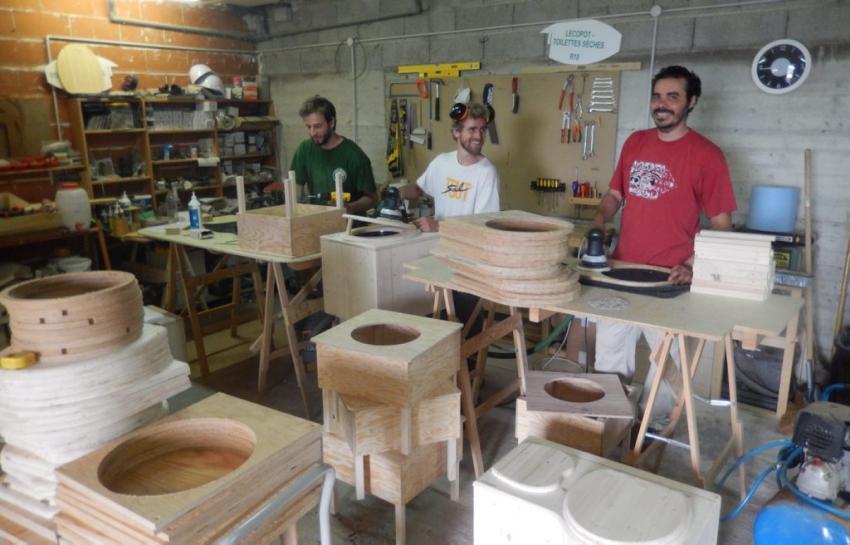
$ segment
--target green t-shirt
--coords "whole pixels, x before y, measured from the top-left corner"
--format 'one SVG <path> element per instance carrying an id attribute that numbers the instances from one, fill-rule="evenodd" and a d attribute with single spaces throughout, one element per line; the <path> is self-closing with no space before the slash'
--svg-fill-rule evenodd
<path id="1" fill-rule="evenodd" d="M 369 159 L 354 141 L 343 138 L 342 142 L 333 149 L 325 150 L 309 139 L 303 141 L 297 149 L 293 157 L 290 168 L 295 171 L 297 185 L 307 184 L 307 190 L 310 195 L 325 194 L 329 196 L 335 189 L 333 174 L 336 169 L 342 169 L 346 174 L 343 191 L 351 194 L 352 201 L 359 199 L 365 193 L 376 192 L 376 187 Z"/>

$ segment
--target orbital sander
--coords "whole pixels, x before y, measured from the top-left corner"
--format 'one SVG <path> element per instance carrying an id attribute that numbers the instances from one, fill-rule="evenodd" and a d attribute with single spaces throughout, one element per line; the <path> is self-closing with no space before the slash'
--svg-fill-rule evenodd
<path id="1" fill-rule="evenodd" d="M 390 219 L 404 222 L 408 222 L 410 218 L 398 188 L 394 187 L 389 187 L 385 190 L 383 199 L 379 204 L 377 208 L 377 215 L 381 218 Z"/>
<path id="2" fill-rule="evenodd" d="M 597 228 L 592 228 L 587 234 L 579 251 L 579 262 L 578 269 L 583 270 L 601 272 L 611 271 L 605 252 L 604 245 L 604 234 L 602 230 Z"/>

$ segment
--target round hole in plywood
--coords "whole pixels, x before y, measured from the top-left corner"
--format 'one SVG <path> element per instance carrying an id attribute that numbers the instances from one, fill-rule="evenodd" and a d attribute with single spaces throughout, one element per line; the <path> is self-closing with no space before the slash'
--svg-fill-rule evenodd
<path id="1" fill-rule="evenodd" d="M 392 236 L 397 235 L 401 233 L 401 231 L 397 229 L 387 228 L 379 228 L 377 229 L 368 229 L 363 231 L 352 233 L 356 237 L 370 238 L 374 238 Z"/>
<path id="2" fill-rule="evenodd" d="M 414 328 L 407 326 L 395 324 L 373 324 L 356 328 L 351 333 L 351 337 L 355 340 L 364 344 L 385 346 L 402 344 L 413 341 L 420 336 L 420 332 Z"/>
<path id="3" fill-rule="evenodd" d="M 256 445 L 256 436 L 249 426 L 233 420 L 218 418 L 195 418 L 155 425 L 117 446 L 104 457 L 98 468 L 98 479 L 110 491 L 122 494 L 141 496 L 168 494 L 192 489 L 220 478 L 239 468 L 252 454 Z"/>
<path id="4" fill-rule="evenodd" d="M 559 227 L 552 224 L 538 221 L 522 219 L 495 219 L 488 221 L 485 225 L 489 228 L 503 231 L 518 232 L 547 232 L 559 230 Z"/>
<path id="5" fill-rule="evenodd" d="M 563 401 L 578 403 L 587 403 L 599 400 L 605 396 L 604 390 L 595 383 L 589 380 L 580 378 L 559 378 L 546 383 L 543 390 L 550 396 Z"/>

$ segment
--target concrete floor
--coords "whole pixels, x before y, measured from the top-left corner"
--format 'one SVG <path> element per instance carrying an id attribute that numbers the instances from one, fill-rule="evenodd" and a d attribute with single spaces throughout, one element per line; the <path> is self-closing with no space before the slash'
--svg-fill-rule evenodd
<path id="1" fill-rule="evenodd" d="M 409 545 L 454 544 L 473 544 L 473 502 L 472 483 L 474 479 L 469 451 L 467 447 L 461 467 L 461 495 L 459 503 L 450 501 L 447 480 L 439 479 L 407 505 L 407 531 Z M 218 390 L 302 417 L 303 410 L 289 359 L 276 360 L 271 367 L 269 392 L 261 396 L 256 392 L 257 359 L 249 358 L 239 363 L 222 369 L 195 383 L 192 389 L 176 397 L 172 404 L 175 410 Z M 353 487 L 337 482 L 337 513 L 332 519 L 334 544 L 369 545 L 394 544 L 394 513 L 392 505 L 373 497 L 356 502 Z M 514 435 L 514 406 L 512 402 L 494 410 L 479 421 L 485 463 L 487 468 L 517 445 Z M 704 471 L 708 468 L 729 438 L 728 409 L 708 407 L 698 403 L 698 420 Z M 760 507 L 776 493 L 776 483 L 768 478 L 748 507 L 733 521 L 721 524 L 718 543 L 733 545 L 751 544 L 752 540 L 752 523 Z M 745 450 L 781 437 L 776 421 L 764 411 L 744 407 L 741 412 L 745 433 Z M 661 475 L 684 482 L 690 482 L 690 462 L 688 451 L 668 447 L 659 471 Z M 512 379 L 515 369 L 513 360 L 490 359 L 484 393 L 495 390 Z M 318 543 L 317 517 L 314 511 L 300 521 L 298 529 L 301 544 Z M 729 478 L 723 493 L 723 514 L 732 509 L 736 503 L 737 477 Z M 769 453 L 747 465 L 748 483 L 768 464 L 775 453 Z M 310 397 L 315 412 L 321 411 L 321 399 L 314 371 L 309 375 Z M 688 439 L 684 417 L 680 422 L 676 437 L 681 440 Z M 312 418 L 320 422 L 318 412 Z"/>

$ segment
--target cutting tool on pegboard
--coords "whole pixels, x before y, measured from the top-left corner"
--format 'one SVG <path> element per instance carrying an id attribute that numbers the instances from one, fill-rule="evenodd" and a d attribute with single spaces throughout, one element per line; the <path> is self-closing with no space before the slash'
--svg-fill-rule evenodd
<path id="1" fill-rule="evenodd" d="M 495 110 L 493 105 L 495 96 L 495 86 L 488 82 L 484 87 L 482 95 L 484 103 L 488 107 L 489 113 L 488 131 L 491 143 L 498 144 L 499 140 L 495 122 Z"/>

